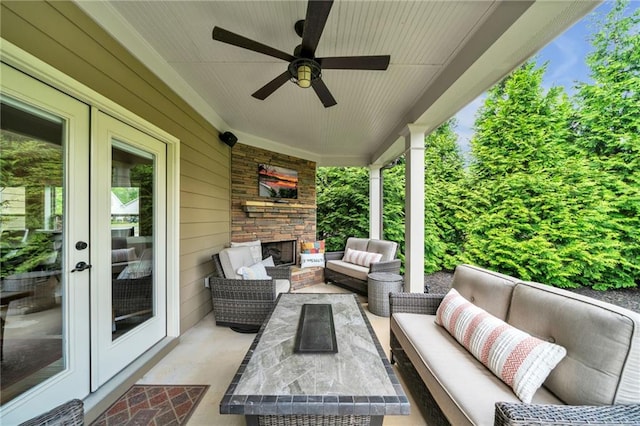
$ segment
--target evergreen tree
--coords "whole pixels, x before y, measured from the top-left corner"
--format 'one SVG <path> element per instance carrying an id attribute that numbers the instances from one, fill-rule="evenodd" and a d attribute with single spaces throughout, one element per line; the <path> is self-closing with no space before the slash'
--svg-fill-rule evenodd
<path id="1" fill-rule="evenodd" d="M 383 186 L 383 216 L 382 220 L 383 226 L 383 233 L 382 238 L 398 243 L 398 247 L 397 258 L 401 260 L 404 266 L 405 256 L 405 176 L 406 163 L 403 155 L 393 165 L 381 170 Z"/>
<path id="2" fill-rule="evenodd" d="M 463 242 L 463 231 L 459 220 L 460 212 L 461 183 L 464 177 L 463 161 L 457 145 L 457 137 L 454 131 L 456 121 L 452 119 L 446 122 L 425 138 L 425 272 L 429 273 L 445 269 L 452 270 L 458 262 L 460 248 Z"/>
<path id="3" fill-rule="evenodd" d="M 598 287 L 630 287 L 640 284 L 640 9 L 627 13 L 630 1 L 618 1 L 602 23 L 601 28 L 592 38 L 593 52 L 586 58 L 593 82 L 579 85 L 578 102 L 580 106 L 577 130 L 576 147 L 589 157 L 593 174 L 601 176 L 601 183 L 611 195 L 611 208 L 608 227 L 618 244 L 612 249 L 619 255 L 617 260 L 608 264 Z"/>
<path id="4" fill-rule="evenodd" d="M 347 239 L 350 236 L 367 238 L 369 234 L 369 169 L 352 167 L 348 168 L 334 167 L 322 167 L 317 170 L 316 181 L 317 205 L 317 233 L 320 239 L 324 239 L 327 252 L 343 250 Z"/>
<path id="5" fill-rule="evenodd" d="M 546 67 L 536 68 L 532 61 L 523 65 L 490 91 L 476 123 L 476 134 L 472 142 L 472 151 L 476 161 L 472 166 L 469 192 L 476 197 L 468 201 L 470 216 L 468 241 L 465 246 L 464 260 L 525 279 L 540 281 L 563 287 L 571 287 L 583 284 L 593 284 L 593 278 L 602 275 L 602 265 L 615 261 L 615 244 L 604 224 L 610 207 L 607 202 L 609 195 L 594 183 L 583 157 L 569 155 L 568 147 L 571 142 L 570 123 L 574 114 L 566 96 L 561 88 L 552 88 L 544 94 L 541 84 Z M 593 244 L 602 246 L 601 250 L 593 250 Z"/>

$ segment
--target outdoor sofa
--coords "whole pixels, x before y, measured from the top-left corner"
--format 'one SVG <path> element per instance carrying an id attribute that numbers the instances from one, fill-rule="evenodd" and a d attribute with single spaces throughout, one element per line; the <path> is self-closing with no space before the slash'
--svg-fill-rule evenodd
<path id="1" fill-rule="evenodd" d="M 538 283 L 527 282 L 469 265 L 461 265 L 456 268 L 452 285 L 459 295 L 451 291 L 446 295 L 407 293 L 390 293 L 391 312 L 390 335 L 392 357 L 430 425 L 444 424 L 465 425 L 540 425 L 555 424 L 572 425 L 585 424 L 640 425 L 640 314 L 610 304 Z M 502 352 L 503 367 L 495 360 L 494 368 L 503 378 L 532 377 L 539 381 L 530 388 L 531 402 L 526 404 L 515 394 L 516 384 L 508 385 L 494 374 L 442 326 L 437 321 L 452 328 L 469 348 L 485 339 L 492 344 L 500 340 L 500 333 L 521 330 L 540 340 L 539 346 L 553 349 L 564 348 L 566 353 L 553 369 L 552 355 L 543 354 L 535 363 L 549 363 L 546 377 L 545 368 L 527 370 L 528 366 L 517 362 L 525 358 L 527 345 L 522 346 L 507 357 L 508 349 L 503 347 Z M 483 330 L 484 337 L 474 333 L 484 328 L 483 317 L 505 321 L 501 329 Z M 480 359 L 491 360 L 489 350 L 481 351 Z"/>
<path id="2" fill-rule="evenodd" d="M 395 258 L 397 250 L 397 243 L 385 240 L 349 237 L 346 243 L 344 251 L 329 252 L 325 253 L 325 280 L 367 296 L 368 274 L 378 272 L 400 273 L 401 260 Z"/>

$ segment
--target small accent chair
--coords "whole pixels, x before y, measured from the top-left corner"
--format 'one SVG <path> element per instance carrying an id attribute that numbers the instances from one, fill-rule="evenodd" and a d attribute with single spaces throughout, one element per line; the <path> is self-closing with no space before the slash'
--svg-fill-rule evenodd
<path id="1" fill-rule="evenodd" d="M 78 399 L 73 399 L 56 407 L 49 411 L 20 424 L 19 426 L 84 426 L 84 409 L 83 402 Z"/>
<path id="2" fill-rule="evenodd" d="M 236 332 L 251 333 L 257 332 L 274 305 L 276 299 L 279 294 L 289 292 L 291 284 L 291 268 L 286 266 L 270 267 L 265 267 L 269 279 L 254 279 L 246 280 L 236 271 L 243 266 L 252 266 L 254 262 L 249 247 L 233 247 L 224 249 L 220 253 L 212 255 L 215 273 L 208 278 L 211 292 L 216 325 L 227 326 Z"/>

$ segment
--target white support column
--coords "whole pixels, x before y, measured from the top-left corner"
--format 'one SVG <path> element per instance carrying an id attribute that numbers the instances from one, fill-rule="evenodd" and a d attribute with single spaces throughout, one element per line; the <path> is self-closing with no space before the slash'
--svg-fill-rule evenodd
<path id="1" fill-rule="evenodd" d="M 425 218 L 424 177 L 424 143 L 427 126 L 409 124 L 405 133 L 406 181 L 405 197 L 406 201 L 405 210 L 405 291 L 420 293 L 424 292 L 424 234 L 425 230 L 424 223 Z"/>
<path id="2" fill-rule="evenodd" d="M 370 180 L 369 183 L 369 196 L 370 202 L 369 221 L 370 225 L 369 232 L 369 238 L 376 239 L 381 239 L 382 229 L 382 219 L 381 181 L 380 176 L 381 166 L 377 165 L 369 165 Z"/>

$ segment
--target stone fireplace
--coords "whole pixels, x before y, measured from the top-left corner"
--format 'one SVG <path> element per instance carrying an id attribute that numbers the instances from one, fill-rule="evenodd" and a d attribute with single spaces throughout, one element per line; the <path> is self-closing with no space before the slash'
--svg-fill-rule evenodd
<path id="1" fill-rule="evenodd" d="M 239 242 L 261 240 L 264 254 L 265 246 L 287 257 L 287 263 L 296 263 L 299 258 L 300 244 L 304 241 L 314 241 L 316 237 L 316 195 L 315 188 L 316 166 L 315 162 L 285 155 L 242 144 L 240 140 L 232 149 L 231 162 L 231 241 Z M 259 196 L 258 164 L 267 164 L 294 170 L 298 172 L 298 199 L 274 199 Z"/>

